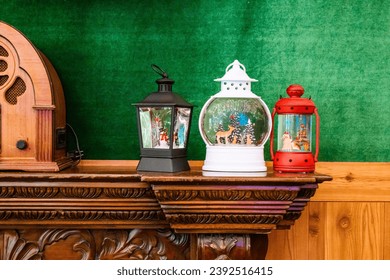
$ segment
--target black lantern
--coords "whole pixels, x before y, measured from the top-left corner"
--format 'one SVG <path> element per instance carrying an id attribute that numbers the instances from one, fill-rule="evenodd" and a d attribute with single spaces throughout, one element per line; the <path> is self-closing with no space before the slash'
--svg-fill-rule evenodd
<path id="1" fill-rule="evenodd" d="M 157 66 L 153 64 L 151 68 L 163 78 L 156 80 L 158 87 L 158 91 L 152 93 L 141 102 L 134 104 L 137 109 L 137 120 L 139 135 L 141 158 L 136 169 L 139 171 L 174 172 L 184 171 L 190 169 L 187 159 L 187 151 L 193 105 L 187 102 L 178 95 L 172 92 L 173 80 L 169 79 L 167 73 Z"/>

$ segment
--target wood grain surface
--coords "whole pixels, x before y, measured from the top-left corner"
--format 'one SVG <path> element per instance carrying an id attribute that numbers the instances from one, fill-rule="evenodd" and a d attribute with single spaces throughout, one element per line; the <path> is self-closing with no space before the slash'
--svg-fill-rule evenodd
<path id="1" fill-rule="evenodd" d="M 289 231 L 272 231 L 269 235 L 269 244 L 267 259 L 284 259 L 291 260 L 298 259 L 353 260 L 390 260 L 390 163 L 348 162 L 319 162 L 315 171 L 332 176 L 333 180 L 322 183 L 297 222 Z"/>

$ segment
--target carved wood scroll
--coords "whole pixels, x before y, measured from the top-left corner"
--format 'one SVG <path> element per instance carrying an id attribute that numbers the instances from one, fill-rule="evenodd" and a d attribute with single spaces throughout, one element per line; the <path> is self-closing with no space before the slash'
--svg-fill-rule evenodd
<path id="1" fill-rule="evenodd" d="M 0 231 L 0 258 L 10 260 L 30 260 L 53 259 L 64 259 L 87 260 L 95 259 L 100 260 L 141 260 L 188 259 L 189 251 L 189 239 L 188 235 L 177 235 L 168 229 L 156 230 L 144 230 L 140 229 L 124 230 L 88 230 L 54 229 L 40 230 L 36 229 L 34 230 L 4 230 Z"/>

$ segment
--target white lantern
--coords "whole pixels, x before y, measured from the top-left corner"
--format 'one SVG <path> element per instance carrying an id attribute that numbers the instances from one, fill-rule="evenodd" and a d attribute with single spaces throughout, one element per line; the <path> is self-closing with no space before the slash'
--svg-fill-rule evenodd
<path id="1" fill-rule="evenodd" d="M 199 129 L 204 142 L 206 143 L 206 157 L 202 168 L 204 172 L 228 172 L 232 174 L 239 173 L 264 172 L 267 170 L 264 159 L 264 144 L 268 140 L 272 126 L 272 121 L 269 109 L 262 99 L 251 91 L 251 82 L 257 82 L 246 74 L 246 68 L 237 59 L 234 62 L 227 66 L 225 75 L 221 78 L 215 80 L 221 83 L 221 91 L 213 96 L 206 102 L 201 111 L 199 121 Z"/>

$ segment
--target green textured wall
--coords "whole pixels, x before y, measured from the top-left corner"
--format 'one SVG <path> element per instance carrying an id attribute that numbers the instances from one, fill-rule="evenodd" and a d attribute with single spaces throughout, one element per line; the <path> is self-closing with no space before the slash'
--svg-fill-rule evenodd
<path id="1" fill-rule="evenodd" d="M 212 80 L 223 76 L 226 66 L 237 59 L 246 66 L 248 75 L 260 81 L 252 84 L 252 91 L 261 96 L 271 110 L 280 95 L 285 95 L 285 90 L 292 82 L 301 84 L 317 105 L 321 118 L 320 161 L 390 161 L 390 1 L 344 0 L 258 1 L 239 0 L 229 1 L 195 0 L 189 1 L 116 0 L 74 1 L 70 0 L 0 1 L 0 19 L 20 30 L 52 61 L 63 83 L 67 108 L 67 120 L 76 131 L 87 159 L 138 159 L 139 153 L 134 103 L 140 101 L 157 87 L 155 81 L 158 77 L 149 66 L 153 63 L 165 69 L 175 81 L 174 90 L 196 106 L 189 145 L 189 159 L 204 159 L 205 149 L 198 130 L 198 116 L 203 105 L 209 97 L 219 91 L 220 85 Z M 270 156 L 266 144 L 266 160 Z"/>

